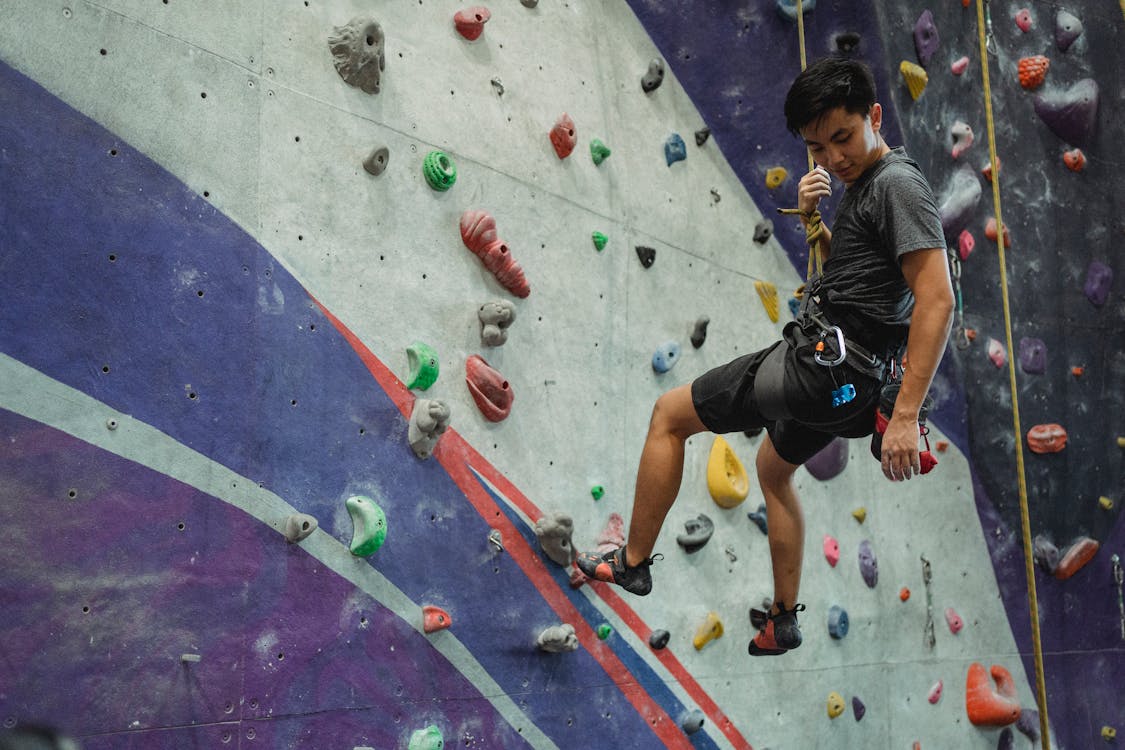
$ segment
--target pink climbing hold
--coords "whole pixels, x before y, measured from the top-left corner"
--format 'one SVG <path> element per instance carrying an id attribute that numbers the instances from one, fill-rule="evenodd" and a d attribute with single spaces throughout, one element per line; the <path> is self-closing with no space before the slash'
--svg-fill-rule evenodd
<path id="1" fill-rule="evenodd" d="M 970 62 L 968 56 L 963 56 L 951 64 L 951 72 L 955 75 L 959 76 L 965 73 Z"/>
<path id="2" fill-rule="evenodd" d="M 557 120 L 548 135 L 559 159 L 565 159 L 573 151 L 577 140 L 575 123 L 567 113 L 563 113 Z"/>
<path id="3" fill-rule="evenodd" d="M 1025 33 L 1029 32 L 1032 26 L 1032 20 L 1030 12 L 1026 7 L 1018 11 L 1015 16 L 1015 24 Z"/>
<path id="4" fill-rule="evenodd" d="M 970 232 L 966 229 L 961 232 L 958 239 L 959 253 L 960 260 L 965 261 L 970 256 L 975 246 L 975 240 Z"/>
<path id="5" fill-rule="evenodd" d="M 943 693 L 943 683 L 941 679 L 931 687 L 928 696 L 928 701 L 932 704 L 938 703 Z"/>
<path id="6" fill-rule="evenodd" d="M 506 244 L 497 238 L 495 222 L 492 216 L 483 210 L 467 210 L 462 215 L 460 221 L 461 236 L 466 247 L 476 254 L 501 285 L 513 294 L 522 298 L 529 296 L 530 288 L 521 267 L 512 257 Z"/>
<path id="7" fill-rule="evenodd" d="M 449 628 L 452 623 L 450 615 L 442 609 L 436 606 L 431 605 L 423 606 L 423 628 L 426 633 L 431 633 Z"/>
<path id="8" fill-rule="evenodd" d="M 954 609 L 950 607 L 945 610 L 945 617 L 950 630 L 954 635 L 958 634 L 963 628 L 964 624 L 962 618 L 958 615 Z"/>
<path id="9" fill-rule="evenodd" d="M 974 140 L 974 135 L 972 129 L 967 123 L 960 121 L 956 121 L 951 128 L 951 136 L 953 144 L 952 149 L 952 156 L 955 160 L 971 146 Z"/>
<path id="10" fill-rule="evenodd" d="M 485 6 L 474 6 L 457 12 L 454 17 L 454 24 L 457 30 L 466 40 L 473 41 L 480 37 L 484 30 L 484 24 L 490 19 L 491 13 Z"/>
<path id="11" fill-rule="evenodd" d="M 595 553 L 602 554 L 624 546 L 626 541 L 623 516 L 615 512 L 609 515 L 605 526 L 595 539 Z"/>
<path id="12" fill-rule="evenodd" d="M 499 422 L 509 416 L 514 398 L 510 384 L 479 355 L 471 355 L 466 362 L 466 381 L 473 399 L 486 419 L 493 422 Z"/>
<path id="13" fill-rule="evenodd" d="M 1001 368 L 1007 363 L 1007 355 L 1006 350 L 1003 344 L 994 338 L 990 338 L 988 342 L 988 356 L 997 368 Z"/>
<path id="14" fill-rule="evenodd" d="M 840 551 L 838 541 L 830 535 L 825 534 L 823 542 L 823 548 L 826 559 L 831 566 L 835 567 L 839 561 Z"/>

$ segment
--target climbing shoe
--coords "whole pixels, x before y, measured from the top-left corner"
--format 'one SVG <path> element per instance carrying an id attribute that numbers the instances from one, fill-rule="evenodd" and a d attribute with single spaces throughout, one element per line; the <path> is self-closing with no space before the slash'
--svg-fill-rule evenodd
<path id="1" fill-rule="evenodd" d="M 579 553 L 576 561 L 579 568 L 589 578 L 617 585 L 632 593 L 642 597 L 651 592 L 652 584 L 649 568 L 653 562 L 664 557 L 659 554 L 649 558 L 636 566 L 627 566 L 624 546 L 599 555 L 595 553 Z"/>
<path id="2" fill-rule="evenodd" d="M 878 407 L 875 416 L 875 429 L 872 434 L 871 445 L 871 453 L 876 460 L 882 461 L 882 439 L 891 418 L 900 388 L 900 382 L 890 382 L 882 388 Z M 920 434 L 925 442 L 926 449 L 919 452 L 920 474 L 926 474 L 939 463 L 930 450 L 928 439 L 929 430 L 926 424 L 929 411 L 932 407 L 934 401 L 928 393 L 923 401 L 919 411 L 918 421 Z"/>
<path id="3" fill-rule="evenodd" d="M 797 622 L 797 613 L 805 610 L 805 605 L 797 604 L 791 609 L 785 609 L 784 604 L 778 602 L 779 613 L 766 613 L 764 626 L 758 634 L 750 643 L 748 648 L 749 654 L 753 656 L 772 655 L 779 655 L 800 646 L 802 642 L 802 635 Z"/>

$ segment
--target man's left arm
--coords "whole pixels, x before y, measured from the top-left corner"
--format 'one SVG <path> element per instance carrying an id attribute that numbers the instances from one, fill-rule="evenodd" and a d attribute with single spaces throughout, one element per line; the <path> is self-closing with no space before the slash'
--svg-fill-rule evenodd
<path id="1" fill-rule="evenodd" d="M 918 418 L 920 409 L 945 350 L 953 318 L 954 300 L 945 251 L 938 247 L 905 253 L 901 258 L 901 268 L 906 281 L 914 295 L 915 301 L 904 360 L 909 365 L 903 372 L 901 386 L 892 415 L 882 440 L 882 466 L 885 476 L 893 481 L 907 479 L 920 472 Z"/>

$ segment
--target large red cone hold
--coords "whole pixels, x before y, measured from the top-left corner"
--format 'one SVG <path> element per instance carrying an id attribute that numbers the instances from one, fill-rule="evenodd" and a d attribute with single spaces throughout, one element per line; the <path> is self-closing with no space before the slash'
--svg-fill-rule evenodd
<path id="1" fill-rule="evenodd" d="M 1019 717 L 1021 710 L 1012 676 L 1004 667 L 997 665 L 991 667 L 991 677 L 995 682 L 995 690 L 982 664 L 974 662 L 969 665 L 966 680 L 966 710 L 969 720 L 976 726 L 1003 726 L 1014 723 Z"/>
<path id="2" fill-rule="evenodd" d="M 513 294 L 521 298 L 529 296 L 530 288 L 520 265 L 512 258 L 506 243 L 496 237 L 495 219 L 484 210 L 468 210 L 463 213 L 460 222 L 461 236 L 466 247 L 476 254 L 501 285 Z"/>

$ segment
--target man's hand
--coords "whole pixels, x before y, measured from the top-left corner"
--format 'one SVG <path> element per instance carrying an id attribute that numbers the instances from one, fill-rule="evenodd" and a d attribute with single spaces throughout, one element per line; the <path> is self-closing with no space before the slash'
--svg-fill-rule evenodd
<path id="1" fill-rule="evenodd" d="M 820 200 L 832 194 L 829 173 L 819 165 L 802 177 L 798 186 L 798 209 L 804 214 L 810 214 L 816 210 Z"/>
<path id="2" fill-rule="evenodd" d="M 909 480 L 913 476 L 921 473 L 919 453 L 919 425 L 916 419 L 896 413 L 889 421 L 882 439 L 881 454 L 881 464 L 884 475 L 891 481 Z"/>

